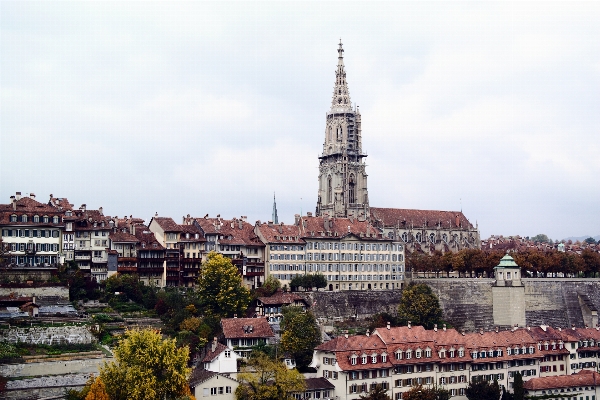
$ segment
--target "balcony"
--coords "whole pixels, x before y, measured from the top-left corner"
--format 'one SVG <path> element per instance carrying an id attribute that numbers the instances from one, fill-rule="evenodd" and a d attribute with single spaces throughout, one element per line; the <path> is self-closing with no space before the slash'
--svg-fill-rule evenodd
<path id="1" fill-rule="evenodd" d="M 127 273 L 136 273 L 138 272 L 138 268 L 136 267 L 124 267 L 118 266 L 117 268 L 117 272 L 122 273 L 120 272 Z"/>
<path id="2" fill-rule="evenodd" d="M 245 276 L 249 277 L 264 276 L 264 272 L 246 272 Z"/>
<path id="3" fill-rule="evenodd" d="M 89 255 L 75 255 L 75 260 L 87 260 L 91 259 L 91 256 Z"/>
<path id="4" fill-rule="evenodd" d="M 105 257 L 92 257 L 92 262 L 95 263 L 107 263 L 107 258 Z"/>
<path id="5" fill-rule="evenodd" d="M 138 261 L 137 257 L 123 257 L 119 256 L 118 258 L 118 262 L 132 262 L 134 263 Z"/>

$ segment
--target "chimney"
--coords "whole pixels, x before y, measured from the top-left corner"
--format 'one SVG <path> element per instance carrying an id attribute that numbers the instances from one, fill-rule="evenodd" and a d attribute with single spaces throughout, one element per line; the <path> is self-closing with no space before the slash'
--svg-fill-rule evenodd
<path id="1" fill-rule="evenodd" d="M 82 211 L 86 211 L 86 204 L 82 204 L 80 207 L 81 212 Z"/>
<path id="2" fill-rule="evenodd" d="M 443 324 L 443 331 L 446 331 L 447 327 L 446 329 L 446 324 Z"/>
<path id="3" fill-rule="evenodd" d="M 237 319 L 237 314 L 234 314 L 234 319 Z"/>
<path id="4" fill-rule="evenodd" d="M 497 325 L 495 328 L 495 332 L 498 333 L 499 333 L 499 328 Z"/>
<path id="5" fill-rule="evenodd" d="M 300 216 L 299 214 L 295 214 L 294 216 L 295 220 L 295 225 L 298 226 L 300 221 Z"/>
<path id="6" fill-rule="evenodd" d="M 463 329 L 461 332 L 462 337 L 463 336 L 465 336 L 465 332 Z"/>
<path id="7" fill-rule="evenodd" d="M 370 335 L 370 333 L 368 329 L 366 331 L 366 336 L 369 337 Z"/>
<path id="8" fill-rule="evenodd" d="M 347 340 L 348 338 L 348 333 L 345 333 L 344 335 Z"/>
<path id="9" fill-rule="evenodd" d="M 232 220 L 230 224 L 231 229 L 234 229 L 234 220 Z"/>
<path id="10" fill-rule="evenodd" d="M 484 329 L 482 328 L 480 328 L 480 335 L 483 335 L 484 333 Z"/>
<path id="11" fill-rule="evenodd" d="M 408 329 L 411 329 L 411 321 L 408 321 L 408 325 L 407 323 Z"/>
<path id="12" fill-rule="evenodd" d="M 529 326 L 527 326 L 527 330 L 530 331 L 531 331 L 531 327 Z"/>
<path id="13" fill-rule="evenodd" d="M 217 345 L 217 337 L 214 337 L 211 347 L 211 351 L 214 352 L 215 352 Z"/>
<path id="14" fill-rule="evenodd" d="M 99 210 L 100 215 L 104 215 L 103 212 L 103 207 L 99 207 L 98 212 Z"/>
<path id="15" fill-rule="evenodd" d="M 35 199 L 36 197 L 34 193 L 30 193 L 30 197 L 31 199 Z"/>
<path id="16" fill-rule="evenodd" d="M 16 196 L 11 196 L 11 202 L 13 206 L 13 210 L 17 211 L 16 210 L 17 205 L 17 201 L 15 197 Z"/>
<path id="17" fill-rule="evenodd" d="M 312 217 L 312 212 L 307 212 L 307 217 Z"/>
<path id="18" fill-rule="evenodd" d="M 390 330 L 391 329 L 391 325 L 389 321 L 387 323 L 387 329 Z"/>
<path id="19" fill-rule="evenodd" d="M 21 198 L 21 192 L 16 192 L 16 196 L 15 196 L 17 201 L 19 201 Z"/>
<path id="20" fill-rule="evenodd" d="M 247 216 L 241 216 L 241 220 L 245 222 L 247 221 Z"/>
<path id="21" fill-rule="evenodd" d="M 572 324 L 572 330 L 575 330 L 575 324 Z"/>
<path id="22" fill-rule="evenodd" d="M 244 220 L 240 219 L 238 221 L 238 227 L 241 231 L 243 228 L 243 221 Z"/>
<path id="23" fill-rule="evenodd" d="M 437 324 L 434 324 L 434 327 L 433 329 L 436 333 L 438 330 Z"/>

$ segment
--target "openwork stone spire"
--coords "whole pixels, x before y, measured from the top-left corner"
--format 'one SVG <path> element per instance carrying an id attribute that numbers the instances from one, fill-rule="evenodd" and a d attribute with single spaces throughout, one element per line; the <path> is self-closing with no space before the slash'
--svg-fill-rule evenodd
<path id="1" fill-rule="evenodd" d="M 351 102 L 346 78 L 346 74 L 343 59 L 343 50 L 341 38 L 338 49 L 338 60 L 334 90 L 332 99 L 331 112 L 335 112 L 352 111 Z"/>

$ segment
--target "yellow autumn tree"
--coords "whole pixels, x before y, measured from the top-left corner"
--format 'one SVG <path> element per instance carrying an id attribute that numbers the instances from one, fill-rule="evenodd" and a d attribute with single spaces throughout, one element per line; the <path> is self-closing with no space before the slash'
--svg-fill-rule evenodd
<path id="1" fill-rule="evenodd" d="M 105 386 L 100 377 L 97 377 L 91 385 L 88 393 L 84 400 L 111 400 L 106 392 Z"/>
<path id="2" fill-rule="evenodd" d="M 238 269 L 232 264 L 231 260 L 215 252 L 208 253 L 207 259 L 202 265 L 200 277 L 199 277 L 197 289 L 200 300 L 205 310 L 214 315 L 220 315 L 226 317 L 231 317 L 235 314 L 240 314 L 244 313 L 251 299 L 249 290 L 243 286 L 241 275 L 238 273 Z"/>
<path id="3" fill-rule="evenodd" d="M 163 340 L 159 332 L 149 329 L 142 330 L 128 330 L 114 352 L 116 362 L 107 363 L 101 368 L 100 377 L 111 400 L 177 399 L 189 393 L 187 385 L 187 380 L 191 371 L 187 366 L 189 356 L 187 347 L 177 348 L 174 339 Z"/>
<path id="4" fill-rule="evenodd" d="M 260 353 L 248 359 L 248 364 L 236 378 L 241 383 L 235 391 L 236 400 L 294 400 L 293 394 L 303 392 L 306 387 L 304 377 L 295 369 L 289 369 L 280 361 L 271 359 L 265 354 Z"/>

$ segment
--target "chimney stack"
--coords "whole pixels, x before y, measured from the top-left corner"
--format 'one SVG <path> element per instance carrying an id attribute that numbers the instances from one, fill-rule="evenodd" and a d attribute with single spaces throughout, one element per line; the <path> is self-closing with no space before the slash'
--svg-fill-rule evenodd
<path id="1" fill-rule="evenodd" d="M 497 325 L 495 328 L 495 332 L 498 333 L 499 333 L 499 328 Z"/>
<path id="2" fill-rule="evenodd" d="M 387 329 L 390 330 L 391 329 L 391 325 L 389 321 L 387 323 Z"/>
<path id="3" fill-rule="evenodd" d="M 434 324 L 434 327 L 433 329 L 436 333 L 438 331 L 438 327 L 437 324 Z"/>
<path id="4" fill-rule="evenodd" d="M 411 321 L 409 320 L 407 325 L 409 330 L 410 328 L 411 330 Z"/>
<path id="5" fill-rule="evenodd" d="M 15 196 L 17 201 L 19 201 L 21 198 L 21 192 L 16 192 L 16 196 Z"/>
<path id="6" fill-rule="evenodd" d="M 446 324 L 443 324 L 443 331 L 446 331 L 447 327 L 446 329 Z"/>
<path id="7" fill-rule="evenodd" d="M 295 225 L 298 226 L 300 221 L 300 216 L 299 214 L 295 214 L 294 216 L 295 220 Z"/>
<path id="8" fill-rule="evenodd" d="M 312 212 L 307 212 L 307 217 L 312 217 Z"/>
<path id="9" fill-rule="evenodd" d="M 30 193 L 30 197 L 31 199 L 35 199 L 36 197 L 34 193 Z"/>
<path id="10" fill-rule="evenodd" d="M 99 210 L 98 210 L 100 214 L 100 215 L 104 215 L 103 212 L 103 207 L 99 207 Z"/>
<path id="11" fill-rule="evenodd" d="M 366 331 L 366 336 L 369 337 L 370 335 L 370 333 L 368 329 Z"/>

